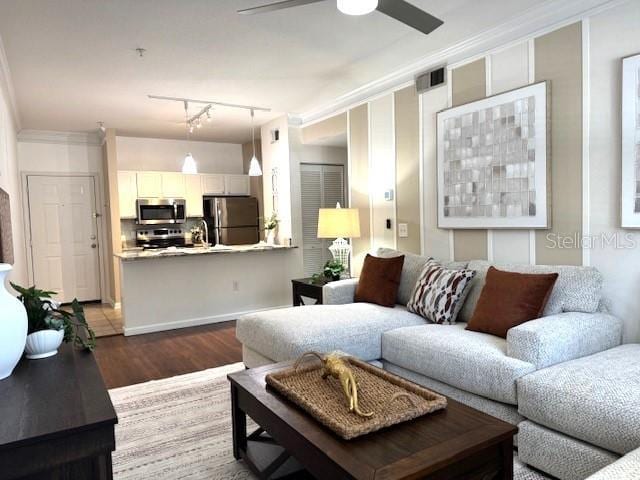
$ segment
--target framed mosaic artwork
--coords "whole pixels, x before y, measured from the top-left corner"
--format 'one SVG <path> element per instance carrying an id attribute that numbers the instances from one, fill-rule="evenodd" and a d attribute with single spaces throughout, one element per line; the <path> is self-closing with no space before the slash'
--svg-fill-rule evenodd
<path id="1" fill-rule="evenodd" d="M 621 224 L 622 228 L 640 228 L 640 54 L 622 59 L 622 149 Z"/>
<path id="2" fill-rule="evenodd" d="M 460 229 L 501 228 L 518 229 L 548 228 L 550 203 L 548 174 L 550 165 L 549 134 L 550 121 L 547 115 L 548 82 L 542 82 L 441 111 L 437 115 L 437 156 L 438 224 L 440 228 Z"/>

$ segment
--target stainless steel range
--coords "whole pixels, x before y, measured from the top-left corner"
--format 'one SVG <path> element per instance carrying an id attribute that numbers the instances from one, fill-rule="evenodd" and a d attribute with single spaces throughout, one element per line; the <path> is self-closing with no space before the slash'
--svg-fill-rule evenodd
<path id="1" fill-rule="evenodd" d="M 145 249 L 158 249 L 172 247 L 192 247 L 193 243 L 187 243 L 185 231 L 180 228 L 162 228 L 137 230 L 136 235 L 136 245 Z"/>

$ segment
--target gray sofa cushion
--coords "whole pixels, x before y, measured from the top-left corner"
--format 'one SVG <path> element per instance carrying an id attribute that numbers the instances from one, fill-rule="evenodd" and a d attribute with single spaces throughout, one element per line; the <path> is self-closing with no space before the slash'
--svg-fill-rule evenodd
<path id="1" fill-rule="evenodd" d="M 416 327 L 408 327 L 386 332 L 382 336 L 382 357 L 386 361 L 407 369 L 466 391 L 497 401 L 516 405 L 516 379 L 535 370 L 533 364 L 506 356 L 506 339 L 482 333 L 467 331 L 464 324 L 452 325 L 438 325 L 430 324 Z"/>
<path id="2" fill-rule="evenodd" d="M 638 480 L 640 477 L 640 447 L 625 456 L 589 477 L 587 480 Z"/>
<path id="3" fill-rule="evenodd" d="M 388 308 L 366 303 L 357 303 L 346 305 L 316 305 L 272 310 L 247 314 L 238 320 L 236 326 L 236 336 L 242 344 L 261 355 L 277 362 L 292 359 L 309 350 L 324 352 L 339 350 L 355 356 L 366 361 L 379 359 L 381 355 L 381 336 L 384 331 L 407 326 L 424 324 L 425 320 L 402 307 Z"/>
<path id="4" fill-rule="evenodd" d="M 403 255 L 405 256 L 400 283 L 397 295 L 397 303 L 406 306 L 410 299 L 416 283 L 426 263 L 432 257 L 418 255 L 412 253 L 402 252 L 388 248 L 377 248 L 376 256 L 387 258 Z M 467 262 L 440 262 L 445 268 L 452 269 L 457 269 L 466 268 Z"/>
<path id="5" fill-rule="evenodd" d="M 559 364 L 536 372 L 520 379 L 518 383 L 518 403 L 520 413 L 535 422 L 619 454 L 625 454 L 640 446 L 640 344 L 628 344 L 586 357 Z"/>
<path id="6" fill-rule="evenodd" d="M 603 280 L 599 271 L 592 267 L 570 266 L 557 266 L 514 264 L 496 264 L 481 260 L 473 260 L 468 263 L 468 268 L 476 271 L 476 275 L 471 284 L 469 293 L 460 313 L 458 320 L 468 322 L 472 316 L 486 279 L 486 273 L 490 265 L 501 270 L 525 273 L 552 273 L 557 272 L 559 275 L 544 311 L 544 316 L 566 312 L 581 312 L 592 313 L 597 311 L 600 303 Z"/>
<path id="7" fill-rule="evenodd" d="M 531 421 L 526 421 L 518 424 L 518 456 L 521 461 L 561 480 L 582 480 L 619 459 L 618 455 L 541 426 Z"/>

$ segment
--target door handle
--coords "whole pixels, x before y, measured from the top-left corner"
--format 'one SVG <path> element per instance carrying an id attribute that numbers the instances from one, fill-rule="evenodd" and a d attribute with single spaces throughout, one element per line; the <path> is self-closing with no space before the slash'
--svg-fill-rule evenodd
<path id="1" fill-rule="evenodd" d="M 95 249 L 96 247 L 97 249 L 97 245 L 98 244 L 95 243 L 91 244 L 91 248 Z"/>

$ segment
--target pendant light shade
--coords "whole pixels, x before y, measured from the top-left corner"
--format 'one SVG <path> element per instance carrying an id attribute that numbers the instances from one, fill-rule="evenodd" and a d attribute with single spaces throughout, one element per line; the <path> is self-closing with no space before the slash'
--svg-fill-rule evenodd
<path id="1" fill-rule="evenodd" d="M 197 174 L 197 166 L 195 160 L 192 155 L 191 153 L 187 153 L 184 160 L 182 168 L 182 173 L 187 174 Z"/>
<path id="2" fill-rule="evenodd" d="M 262 176 L 262 170 L 260 166 L 259 162 L 256 156 L 255 155 L 251 158 L 250 162 L 248 175 L 251 176 Z"/>
<path id="3" fill-rule="evenodd" d="M 376 9 L 378 5 L 378 0 L 337 0 L 337 7 L 339 10 L 341 12 L 348 15 L 364 15 L 370 13 Z"/>
<path id="4" fill-rule="evenodd" d="M 251 116 L 251 122 L 252 144 L 253 154 L 250 162 L 248 175 L 254 177 L 258 176 L 262 176 L 262 170 L 259 162 L 256 155 L 255 144 L 255 139 L 254 116 L 254 111 L 252 108 L 250 112 Z"/>
<path id="5" fill-rule="evenodd" d="M 183 174 L 197 174 L 197 165 L 194 158 L 190 152 L 186 154 L 183 162 L 182 171 Z M 193 126 L 189 120 L 188 109 L 188 102 L 184 100 L 185 120 L 186 130 L 186 134 L 187 144 L 190 140 L 190 133 L 192 132 Z"/>

